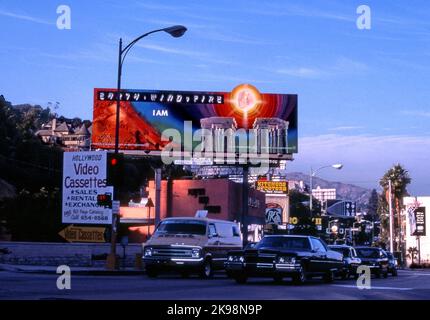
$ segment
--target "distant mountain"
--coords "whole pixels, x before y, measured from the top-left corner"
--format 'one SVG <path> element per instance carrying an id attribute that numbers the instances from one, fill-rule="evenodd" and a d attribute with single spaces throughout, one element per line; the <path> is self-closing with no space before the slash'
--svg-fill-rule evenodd
<path id="1" fill-rule="evenodd" d="M 315 189 L 318 185 L 322 188 L 335 188 L 337 191 L 337 196 L 339 199 L 355 201 L 358 208 L 366 209 L 370 195 L 372 190 L 350 184 L 345 183 L 328 181 L 314 176 L 313 181 L 313 186 Z M 299 172 L 293 172 L 289 173 L 286 173 L 286 178 L 289 180 L 302 180 L 307 185 L 309 185 L 310 176 L 306 174 Z"/>

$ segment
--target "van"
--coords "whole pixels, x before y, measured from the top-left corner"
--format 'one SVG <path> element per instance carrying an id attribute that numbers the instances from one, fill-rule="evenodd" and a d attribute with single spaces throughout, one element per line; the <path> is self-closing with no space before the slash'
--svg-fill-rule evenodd
<path id="1" fill-rule="evenodd" d="M 149 277 L 157 277 L 158 274 L 164 271 L 178 271 L 184 276 L 194 273 L 199 274 L 201 278 L 211 278 L 215 269 L 224 269 L 224 263 L 227 259 L 229 250 L 237 250 L 242 248 L 242 236 L 239 228 L 237 224 L 231 221 L 211 219 L 204 217 L 177 217 L 164 219 L 160 222 L 151 238 L 143 245 L 143 262 L 145 267 L 146 273 Z"/>

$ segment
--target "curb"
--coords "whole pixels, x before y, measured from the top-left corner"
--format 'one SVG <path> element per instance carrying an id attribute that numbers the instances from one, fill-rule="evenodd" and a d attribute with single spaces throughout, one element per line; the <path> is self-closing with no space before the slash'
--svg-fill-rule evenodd
<path id="1" fill-rule="evenodd" d="M 147 274 L 143 271 L 139 270 L 118 270 L 114 271 L 110 270 L 73 270 L 73 267 L 71 267 L 71 275 L 92 275 L 96 276 L 111 275 L 118 275 L 122 276 L 129 275 L 142 275 Z M 4 271 L 20 273 L 44 274 L 57 274 L 56 270 L 30 269 L 23 269 L 18 266 L 14 266 L 0 265 L 0 271 Z"/>

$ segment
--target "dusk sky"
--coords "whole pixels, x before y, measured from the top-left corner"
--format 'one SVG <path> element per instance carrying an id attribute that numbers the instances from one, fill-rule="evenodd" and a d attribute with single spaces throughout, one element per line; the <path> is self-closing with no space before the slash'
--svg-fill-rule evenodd
<path id="1" fill-rule="evenodd" d="M 262 92 L 299 94 L 299 152 L 287 170 L 309 172 L 310 168 L 340 162 L 346 166 L 341 170 L 323 170 L 319 176 L 326 179 L 351 183 L 370 188 L 379 188 L 378 180 L 393 164 L 400 162 L 409 170 L 412 180 L 409 190 L 412 195 L 430 195 L 430 89 L 430 2 L 415 0 L 412 8 L 407 1 L 259 1 L 254 0 L 224 1 L 72 1 L 0 0 L 0 94 L 14 104 L 29 103 L 47 106 L 49 102 L 60 102 L 58 113 L 68 117 L 92 118 L 93 89 L 97 87 L 116 87 L 118 38 L 122 37 L 126 43 L 144 32 L 177 24 L 184 24 L 189 29 L 182 38 L 173 38 L 165 33 L 154 34 L 140 41 L 127 56 L 123 72 L 123 88 L 213 91 L 230 91 L 240 83 L 251 83 Z M 56 25 L 57 6 L 67 4 L 71 10 L 71 30 L 59 30 Z M 357 6 L 367 4 L 371 10 L 371 30 L 357 29 Z"/>

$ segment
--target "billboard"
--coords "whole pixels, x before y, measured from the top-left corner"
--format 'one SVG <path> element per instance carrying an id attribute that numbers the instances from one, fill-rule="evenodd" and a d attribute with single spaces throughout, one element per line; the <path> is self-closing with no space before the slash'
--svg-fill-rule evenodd
<path id="1" fill-rule="evenodd" d="M 298 152 L 297 139 L 297 94 L 271 94 L 261 93 L 251 85 L 239 85 L 231 92 L 160 91 L 148 90 L 121 90 L 119 149 L 129 153 L 160 155 L 163 150 L 179 151 L 182 155 L 187 152 L 194 156 L 195 152 L 254 153 L 267 153 L 269 158 L 284 159 L 291 159 L 291 155 Z M 117 93 L 115 89 L 99 89 L 94 90 L 93 128 L 92 133 L 92 149 L 113 149 L 115 144 L 115 129 Z"/>

